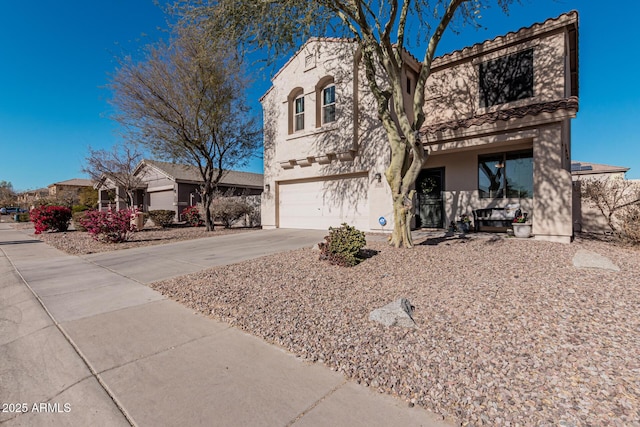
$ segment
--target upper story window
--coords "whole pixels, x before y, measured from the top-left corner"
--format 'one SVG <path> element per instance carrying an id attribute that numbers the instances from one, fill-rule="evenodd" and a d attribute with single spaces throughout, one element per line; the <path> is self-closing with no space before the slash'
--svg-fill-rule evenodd
<path id="1" fill-rule="evenodd" d="M 290 92 L 287 98 L 288 134 L 290 134 L 304 129 L 304 92 L 301 87 L 297 87 Z"/>
<path id="2" fill-rule="evenodd" d="M 479 64 L 479 74 L 480 106 L 484 108 L 528 98 L 533 97 L 533 84 L 534 80 L 533 63 L 533 49 L 528 49 L 523 51 L 508 55 L 484 62 Z"/>
<path id="3" fill-rule="evenodd" d="M 301 95 L 295 98 L 294 105 L 294 131 L 299 131 L 304 129 L 304 114 L 305 110 L 304 101 L 304 97 L 305 96 Z"/>
<path id="4" fill-rule="evenodd" d="M 322 94 L 322 124 L 334 122 L 336 119 L 335 89 L 335 87 L 333 84 L 324 88 Z"/>
<path id="5" fill-rule="evenodd" d="M 335 122 L 337 113 L 336 106 L 336 89 L 334 79 L 332 76 L 325 76 L 319 80 L 315 87 L 316 102 L 315 103 L 315 124 L 316 128 L 320 128 L 322 125 Z"/>

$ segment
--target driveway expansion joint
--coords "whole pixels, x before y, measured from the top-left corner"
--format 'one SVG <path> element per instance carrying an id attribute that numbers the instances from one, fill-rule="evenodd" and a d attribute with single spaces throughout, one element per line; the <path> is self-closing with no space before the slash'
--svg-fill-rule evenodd
<path id="1" fill-rule="evenodd" d="M 137 425 L 131 416 L 115 396 L 101 377 L 96 371 L 83 353 L 59 322 L 55 318 L 38 295 L 32 288 L 18 269 L 13 261 L 9 256 L 4 249 L 0 247 L 0 251 L 2 252 L 16 272 L 20 279 L 34 296 L 53 324 L 63 336 L 83 362 L 91 374 L 98 382 L 130 425 L 134 427 L 137 427 Z M 89 375 L 82 380 L 89 378 Z M 78 383 L 77 381 L 74 385 Z"/>
<path id="2" fill-rule="evenodd" d="M 343 379 L 343 381 L 328 392 L 299 414 L 296 417 L 286 424 L 286 427 L 289 427 L 295 424 L 307 414 L 317 407 L 320 404 L 350 381 Z"/>

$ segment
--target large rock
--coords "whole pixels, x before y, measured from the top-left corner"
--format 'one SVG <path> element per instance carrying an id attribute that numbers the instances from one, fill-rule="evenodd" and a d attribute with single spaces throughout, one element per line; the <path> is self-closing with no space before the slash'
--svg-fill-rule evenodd
<path id="1" fill-rule="evenodd" d="M 589 250 L 580 249 L 576 253 L 573 259 L 573 265 L 577 268 L 593 268 L 609 270 L 614 271 L 620 271 L 620 268 L 616 265 L 608 258 L 594 252 L 588 251 Z"/>
<path id="2" fill-rule="evenodd" d="M 369 320 L 378 322 L 388 327 L 393 326 L 398 326 L 410 328 L 416 328 L 417 326 L 412 316 L 414 308 L 407 298 L 401 298 L 371 312 L 369 316 Z"/>

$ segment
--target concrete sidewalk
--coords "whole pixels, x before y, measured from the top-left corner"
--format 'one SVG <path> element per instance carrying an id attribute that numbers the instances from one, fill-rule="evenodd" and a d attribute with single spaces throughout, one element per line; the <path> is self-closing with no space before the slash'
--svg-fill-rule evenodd
<path id="1" fill-rule="evenodd" d="M 5 224 L 0 224 L 0 402 L 0 425 L 66 425 L 213 426 L 344 426 L 374 425 L 387 426 L 450 426 L 419 407 L 409 408 L 406 403 L 345 380 L 343 376 L 321 365 L 307 363 L 274 346 L 222 323 L 198 315 L 141 284 L 223 263 L 266 254 L 272 246 L 269 239 L 286 240 L 291 247 L 309 246 L 319 240 L 313 235 L 260 232 L 242 241 L 222 240 L 224 236 L 147 248 L 92 255 L 84 258 L 67 255 Z M 131 258 L 139 263 L 151 259 L 160 260 L 147 276 Z"/>

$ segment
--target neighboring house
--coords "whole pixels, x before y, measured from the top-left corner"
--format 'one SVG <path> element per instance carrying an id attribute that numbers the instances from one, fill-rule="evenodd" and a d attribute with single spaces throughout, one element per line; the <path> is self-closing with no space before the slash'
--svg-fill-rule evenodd
<path id="1" fill-rule="evenodd" d="M 631 168 L 623 167 L 592 163 L 572 161 L 571 166 L 571 173 L 573 182 L 583 179 L 625 179 L 625 175 L 629 170 Z"/>
<path id="2" fill-rule="evenodd" d="M 77 204 L 79 199 L 80 192 L 86 188 L 93 189 L 94 185 L 93 181 L 86 179 L 81 179 L 75 178 L 68 180 L 54 183 L 48 186 L 49 198 L 64 201 L 73 204 Z"/>
<path id="3" fill-rule="evenodd" d="M 30 206 L 41 200 L 46 200 L 49 196 L 49 188 L 40 188 L 42 189 L 31 190 L 25 191 L 17 195 L 18 203 L 22 206 Z"/>
<path id="4" fill-rule="evenodd" d="M 582 201 L 580 185 L 581 181 L 589 179 L 596 180 L 608 180 L 612 179 L 621 180 L 625 180 L 625 175 L 630 169 L 625 167 L 574 161 L 571 165 L 571 170 L 573 182 L 573 208 L 574 230 L 578 232 L 585 232 L 602 233 L 611 231 L 603 214 L 595 207 L 586 202 Z"/>
<path id="5" fill-rule="evenodd" d="M 533 232 L 538 239 L 569 242 L 572 236 L 572 204 L 570 122 L 578 111 L 578 12 L 571 12 L 435 59 L 427 84 L 424 111 L 427 119 L 419 134 L 429 154 L 416 184 L 415 226 L 441 228 L 474 210 L 517 203 L 533 218 Z M 309 39 L 273 78 L 271 88 L 261 99 L 264 111 L 264 162 L 265 184 L 261 210 L 263 227 L 324 229 L 347 222 L 363 230 L 388 231 L 393 224 L 391 194 L 384 176 L 390 153 L 386 135 L 377 117 L 376 104 L 368 88 L 357 44 L 349 39 Z M 407 65 L 402 79 L 406 93 L 406 105 L 410 105 L 420 64 L 407 53 Z"/>
<path id="6" fill-rule="evenodd" d="M 142 211 L 157 210 L 172 210 L 176 212 L 176 219 L 180 220 L 182 211 L 187 207 L 200 203 L 199 186 L 202 181 L 199 172 L 195 166 L 144 159 L 138 165 L 134 171 L 134 176 L 138 177 L 140 184 L 134 194 L 134 206 Z M 234 171 L 228 171 L 221 180 L 218 186 L 219 191 L 224 194 L 231 190 L 234 195 L 261 195 L 263 186 L 263 175 L 254 173 Z M 125 191 L 121 188 L 117 188 L 112 178 L 104 177 L 100 185 L 99 202 L 102 209 L 112 208 L 121 209 L 125 208 L 127 199 Z"/>

